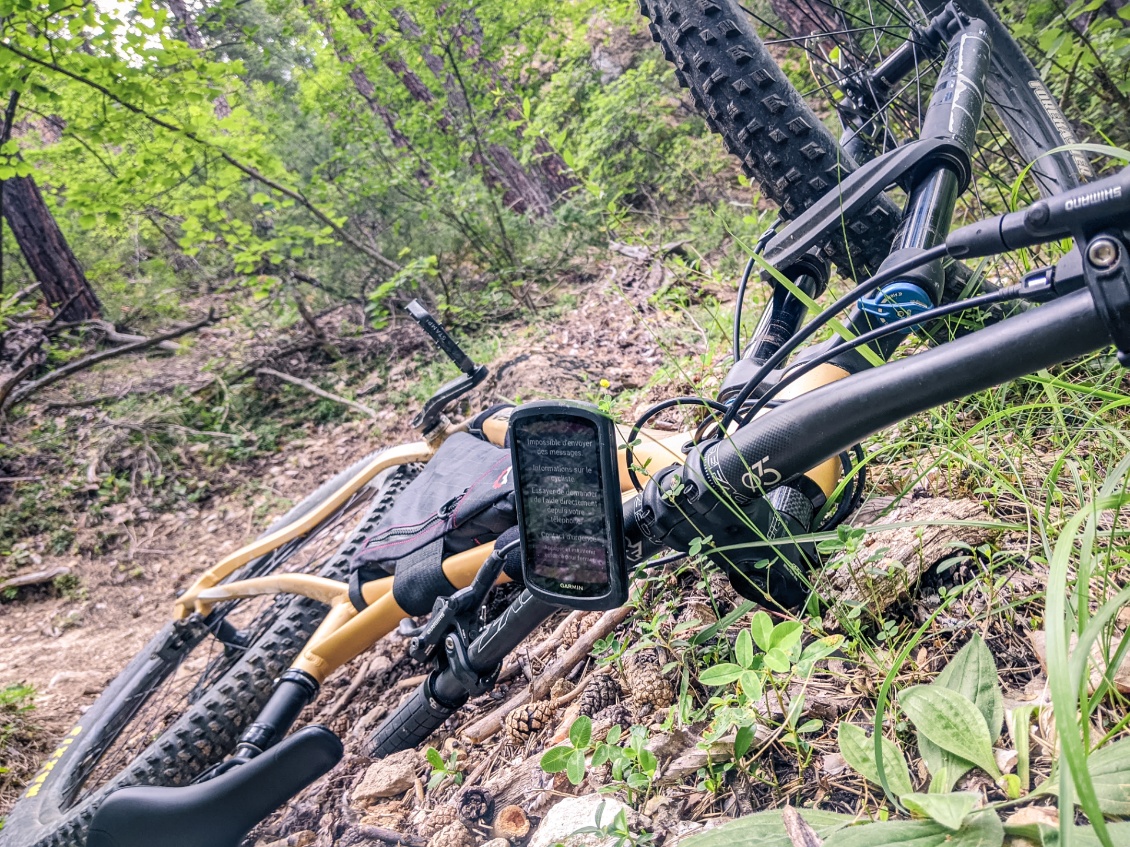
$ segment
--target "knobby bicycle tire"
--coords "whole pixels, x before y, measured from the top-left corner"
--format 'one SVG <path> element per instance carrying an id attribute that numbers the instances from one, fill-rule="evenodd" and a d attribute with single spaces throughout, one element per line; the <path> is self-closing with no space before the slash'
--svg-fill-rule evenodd
<path id="1" fill-rule="evenodd" d="M 241 732 L 267 700 L 279 675 L 287 668 L 326 615 L 327 606 L 304 597 L 288 597 L 260 613 L 274 613 L 274 620 L 240 657 L 125 767 L 92 792 L 75 803 L 72 799 L 96 763 L 89 758 L 107 747 L 144 703 L 136 701 L 153 693 L 144 689 L 208 635 L 208 629 L 197 617 L 167 624 L 126 667 L 84 715 L 51 758 L 50 772 L 32 797 L 28 793 L 16 803 L 2 831 L 5 847 L 82 847 L 90 820 L 101 801 L 112 791 L 127 785 L 184 785 L 232 751 Z M 410 465 L 387 470 L 369 484 L 376 490 L 367 507 L 365 527 L 381 516 L 418 471 Z M 342 471 L 278 519 L 264 535 L 299 520 L 350 480 L 381 451 L 377 451 Z M 331 578 L 344 576 L 352 546 L 365 529 L 353 529 L 319 573 Z M 245 566 L 231 578 L 239 578 L 261 562 L 263 557 Z M 272 571 L 287 562 L 285 555 L 273 564 Z M 347 505 L 321 524 L 330 524 Z"/>
<path id="2" fill-rule="evenodd" d="M 737 0 L 640 0 L 640 11 L 648 18 L 651 35 L 674 65 L 677 81 L 689 90 L 695 106 L 712 130 L 720 134 L 726 149 L 740 160 L 744 173 L 759 183 L 763 194 L 778 205 L 785 220 L 796 217 L 858 167 L 793 86 L 755 30 L 750 15 Z M 1008 96 L 1012 102 L 997 109 L 1022 156 L 1029 159 L 1072 140 L 1069 128 L 1022 52 L 982 0 L 959 0 L 971 14 L 987 17 L 994 43 L 992 77 L 987 85 L 990 104 Z M 876 269 L 888 253 L 900 211 L 890 198 L 882 194 L 852 219 L 845 221 L 843 232 L 835 235 L 823 249 L 845 277 L 861 280 Z M 1038 187 L 1044 194 L 1071 188 L 1083 181 L 1086 161 L 1061 153 L 1036 169 Z M 820 6 L 836 10 L 840 4 L 816 0 Z M 941 5 L 935 0 L 928 7 Z"/>

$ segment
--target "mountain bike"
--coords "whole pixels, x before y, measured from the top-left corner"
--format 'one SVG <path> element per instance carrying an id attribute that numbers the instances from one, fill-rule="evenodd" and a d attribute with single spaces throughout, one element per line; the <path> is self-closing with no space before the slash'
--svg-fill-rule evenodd
<path id="1" fill-rule="evenodd" d="M 623 599 L 623 575 L 669 548 L 679 557 L 694 548 L 723 570 L 741 595 L 786 608 L 810 602 L 815 552 L 799 538 L 844 519 L 863 484 L 852 455 L 861 440 L 916 413 L 1112 344 L 1125 365 L 1130 351 L 1130 169 L 1092 182 L 1091 164 L 1074 149 L 1069 125 L 1029 62 L 985 3 L 796 3 L 804 33 L 768 31 L 732 0 L 645 0 L 641 9 L 702 114 L 781 210 L 781 222 L 762 237 L 744 274 L 735 311 L 734 366 L 716 398 L 671 397 L 619 431 L 621 450 L 607 451 L 608 428 L 556 406 L 547 421 L 593 423 L 604 471 L 575 479 L 585 498 L 600 504 L 596 531 L 614 548 L 595 581 L 559 575 L 554 595 L 528 560 L 546 536 L 527 539 L 494 491 L 512 489 L 520 512 L 539 471 L 517 473 L 503 460 L 513 409 L 493 409 L 457 426 L 444 413 L 487 375 L 421 307 L 412 315 L 462 371 L 427 402 L 415 421 L 423 440 L 362 457 L 278 520 L 261 538 L 210 568 L 176 601 L 173 619 L 127 667 L 53 752 L 10 817 L 2 839 L 15 847 L 140 845 L 159 831 L 163 845 L 235 844 L 252 825 L 339 760 L 341 742 L 322 726 L 291 729 L 326 677 L 414 614 L 428 620 L 405 626 L 411 655 L 433 666 L 427 680 L 374 732 L 369 749 L 377 757 L 421 744 L 471 697 L 492 687 L 503 659 L 559 607 L 605 606 Z M 1076 244 L 1053 266 L 1022 274 L 1014 285 L 983 289 L 965 262 L 1069 238 Z M 1010 303 L 1040 304 L 914 355 L 890 360 L 903 339 L 959 312 Z M 481 445 L 499 450 L 458 497 L 423 498 L 413 482 L 428 473 L 439 488 Z M 742 297 L 757 264 L 774 292 L 751 341 L 741 343 Z M 980 197 L 1008 193 L 1028 162 L 1035 187 L 1022 210 L 985 217 Z M 704 421 L 693 431 L 671 434 L 648 429 L 653 417 L 673 405 L 702 406 Z M 817 84 L 808 94 L 829 99 L 815 112 L 777 65 L 799 50 Z M 499 617 L 484 623 L 479 610 L 493 584 L 525 578 L 526 586 Z M 825 292 L 833 265 L 854 286 L 807 322 L 808 304 Z M 787 361 L 797 348 L 850 307 L 842 332 Z M 426 505 L 423 520 L 390 526 L 386 519 L 411 497 Z M 462 496 L 483 494 L 485 523 L 460 523 Z M 408 536 L 426 541 L 381 570 L 377 549 L 392 552 Z M 462 530 L 461 550 L 444 546 Z"/>

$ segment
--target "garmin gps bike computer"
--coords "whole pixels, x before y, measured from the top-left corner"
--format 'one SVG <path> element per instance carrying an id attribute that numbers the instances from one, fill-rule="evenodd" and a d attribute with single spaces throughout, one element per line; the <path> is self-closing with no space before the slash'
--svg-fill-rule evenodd
<path id="1" fill-rule="evenodd" d="M 510 417 L 510 436 L 524 579 L 527 590 L 546 602 L 577 609 L 612 609 L 623 605 L 627 598 L 628 579 L 624 554 L 622 501 L 618 477 L 615 429 L 611 420 L 591 404 L 563 401 L 539 401 L 517 408 Z"/>

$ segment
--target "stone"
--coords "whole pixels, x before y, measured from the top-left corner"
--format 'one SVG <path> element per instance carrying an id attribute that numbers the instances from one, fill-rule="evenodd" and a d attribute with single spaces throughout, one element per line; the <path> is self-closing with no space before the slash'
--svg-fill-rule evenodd
<path id="1" fill-rule="evenodd" d="M 405 750 L 373 763 L 366 771 L 362 779 L 352 792 L 353 804 L 365 806 L 378 799 L 392 797 L 403 793 L 414 786 L 417 770 L 420 763 L 416 750 Z"/>
<path id="2" fill-rule="evenodd" d="M 618 839 L 595 834 L 574 835 L 578 830 L 588 827 L 610 825 L 621 810 L 626 811 L 630 827 L 636 816 L 627 806 L 614 798 L 595 793 L 565 799 L 555 805 L 546 813 L 529 842 L 528 847 L 552 847 L 560 842 L 570 847 L 582 845 L 586 847 L 611 847 Z M 596 811 L 603 804 L 598 820 Z"/>

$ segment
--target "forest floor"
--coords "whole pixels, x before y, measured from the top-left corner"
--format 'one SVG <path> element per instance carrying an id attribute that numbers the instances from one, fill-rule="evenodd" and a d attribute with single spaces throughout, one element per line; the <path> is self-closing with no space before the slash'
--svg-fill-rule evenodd
<path id="1" fill-rule="evenodd" d="M 838 652 L 809 679 L 793 673 L 781 677 L 741 767 L 733 765 L 734 736 L 713 744 L 702 741 L 722 709 L 696 677 L 701 666 L 722 657 L 753 615 L 719 575 L 683 567 L 650 576 L 630 609 L 618 617 L 559 615 L 542 626 L 495 691 L 474 699 L 431 741 L 444 765 L 418 751 L 375 764 L 362 751 L 371 731 L 419 682 L 425 669 L 405 656 L 403 639 L 394 634 L 330 677 L 306 719 L 327 722 L 347 744 L 344 762 L 252 833 L 254 843 L 347 845 L 399 831 L 411 844 L 482 842 L 503 823 L 492 819 L 505 806 L 516 806 L 534 823 L 536 844 L 553 844 L 548 829 L 537 842 L 537 824 L 561 798 L 605 791 L 628 806 L 630 827 L 666 843 L 705 824 L 792 802 L 852 814 L 875 814 L 883 795 L 848 768 L 835 742 L 838 721 L 870 725 L 876 692 L 891 674 L 900 685 L 929 681 L 975 632 L 990 646 L 1009 707 L 1047 703 L 1038 637 L 1039 595 L 1048 575 L 1027 525 L 1027 506 L 981 487 L 927 457 L 886 461 L 874 469 L 861 524 L 882 515 L 882 527 L 848 552 L 872 567 L 898 565 L 865 583 L 853 578 L 830 587 L 863 603 L 883 596 L 861 620 L 869 648 Z M 379 418 L 306 425 L 285 439 L 278 453 L 213 469 L 217 493 L 171 511 L 151 508 L 142 496 L 126 498 L 97 526 L 78 525 L 67 553 L 54 553 L 46 535 L 22 541 L 22 558 L 4 576 L 67 567 L 68 580 L 26 589 L 0 606 L 0 686 L 28 685 L 35 691 L 30 721 L 39 729 L 17 763 L 24 780 L 134 653 L 167 621 L 173 600 L 198 572 L 244 543 L 338 468 L 379 447 L 413 438 L 408 422 L 420 406 L 416 398 L 379 410 Z M 571 292 L 552 323 L 508 324 L 491 366 L 492 376 L 471 399 L 471 407 L 549 397 L 629 396 L 632 415 L 661 398 L 689 392 L 726 368 L 687 304 L 662 296 L 665 276 L 653 263 L 619 256 L 596 282 Z M 647 779 L 633 784 L 607 766 L 590 768 L 578 786 L 539 767 L 541 752 L 566 738 L 585 691 L 605 688 L 593 723 L 598 739 L 614 725 L 636 729 L 654 759 L 633 764 Z M 84 380 L 86 397 L 149 379 L 191 379 L 202 371 L 195 357 L 236 356 L 251 343 L 238 326 L 225 322 L 204 330 L 187 357 L 152 357 L 143 365 L 122 360 Z M 565 681 L 525 715 L 526 732 L 509 732 L 498 726 L 515 697 L 546 673 Z M 611 635 L 604 657 L 564 662 L 569 646 L 602 625 Z M 809 620 L 810 634 L 834 638 L 861 635 L 852 613 Z M 392 345 L 390 382 L 415 380 L 430 364 L 427 357 L 401 355 Z M 997 800 L 1000 788 L 975 773 L 963 784 Z M 1055 458 L 1035 452 L 1025 473 L 1038 478 Z M 53 397 L 44 397 L 18 427 L 37 425 Z M 1033 773 L 1047 773 L 1050 748 L 1033 752 Z M 468 828 L 440 838 L 437 831 L 460 814 Z M 0 817 L 15 798 L 17 785 L 11 781 L 0 801 Z M 1006 734 L 997 755 L 1006 764 L 1015 745 Z M 699 293 L 724 302 L 733 296 L 720 287 Z M 926 779 L 924 765 L 912 758 L 915 783 Z M 694 639 L 723 618 L 709 642 Z"/>

